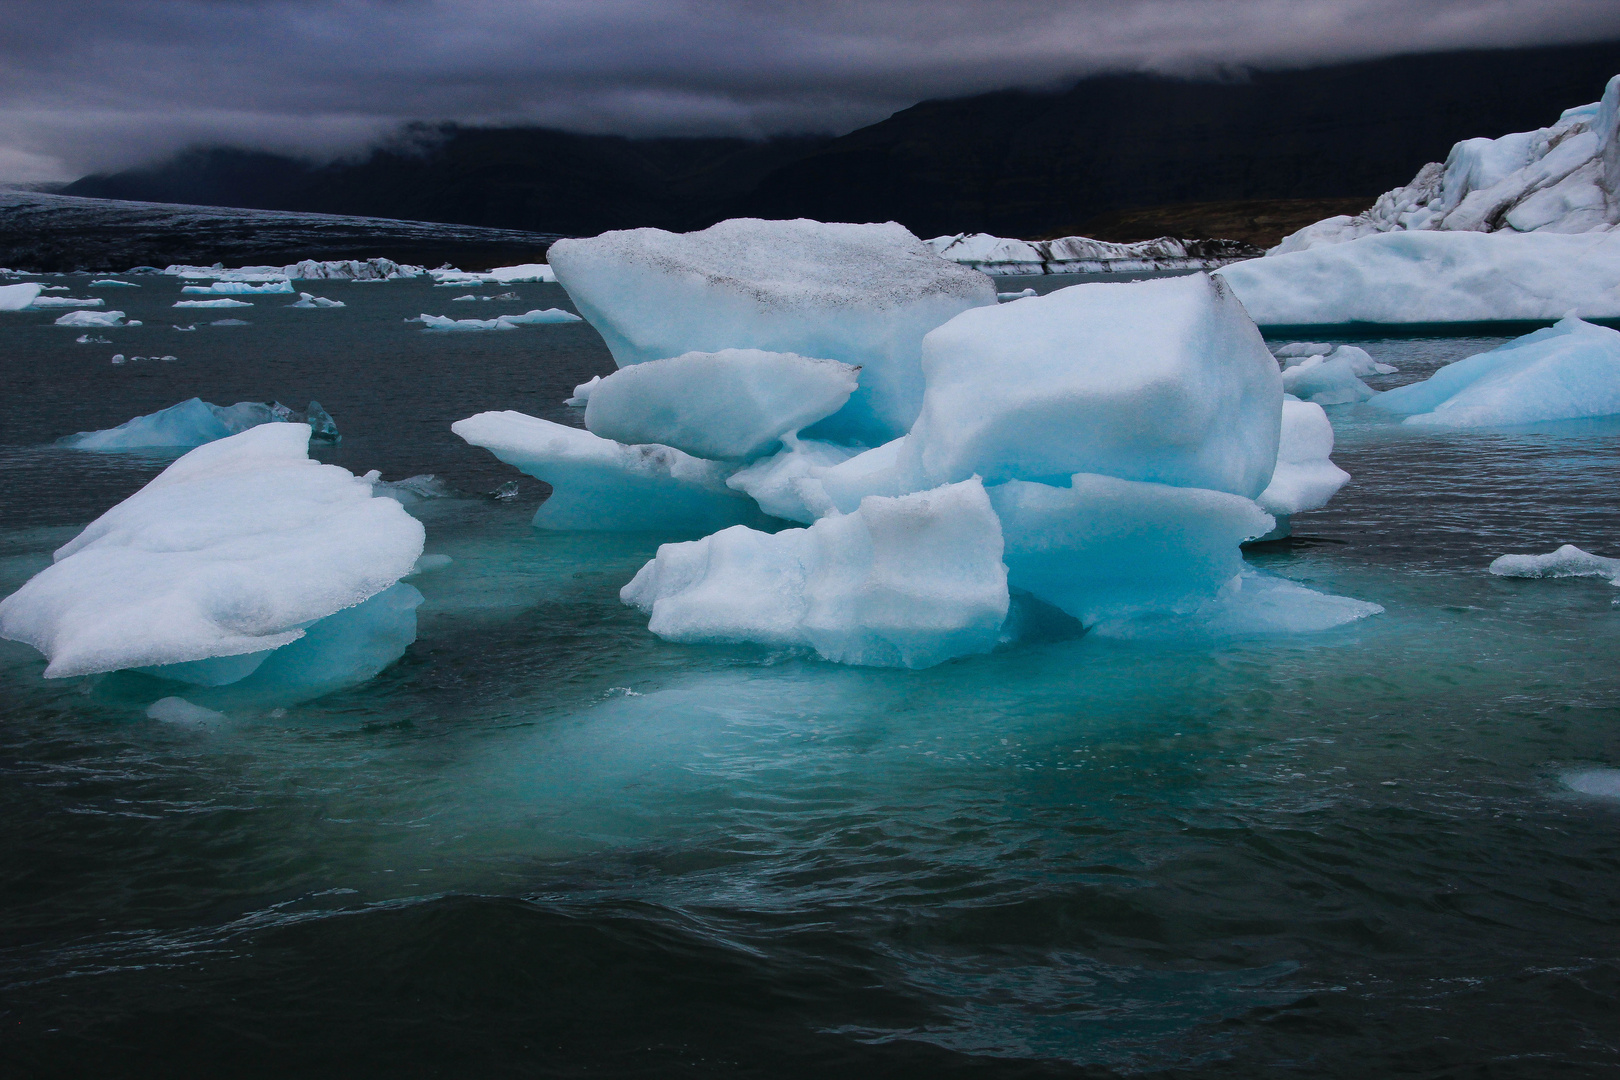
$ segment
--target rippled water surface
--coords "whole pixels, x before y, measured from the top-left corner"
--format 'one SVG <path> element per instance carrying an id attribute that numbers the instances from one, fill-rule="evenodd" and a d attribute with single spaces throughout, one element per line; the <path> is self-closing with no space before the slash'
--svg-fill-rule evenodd
<path id="1" fill-rule="evenodd" d="M 432 471 L 463 494 L 414 506 L 450 568 L 416 579 L 425 596 L 417 644 L 372 684 L 288 709 L 193 728 L 146 719 L 145 706 L 174 688 L 136 677 L 47 681 L 31 648 L 0 641 L 0 1064 L 8 1075 L 748 1075 L 1609 1076 L 1620 1070 L 1620 801 L 1573 790 L 1561 777 L 1620 766 L 1620 591 L 1600 580 L 1522 581 L 1487 575 L 1491 558 L 1569 543 L 1620 556 L 1620 423 L 1596 422 L 1497 432 L 1413 432 L 1365 406 L 1333 408 L 1341 463 L 1356 478 L 1327 510 L 1295 518 L 1296 539 L 1249 553 L 1268 572 L 1384 605 L 1387 613 L 1330 633 L 1296 638 L 1150 644 L 1095 640 L 1058 624 L 1015 647 L 917 672 L 849 668 L 758 648 L 666 645 L 616 595 L 659 538 L 544 534 L 527 525 L 544 488 L 526 477 L 516 500 L 481 495 L 517 475 L 449 434 L 452 420 L 492 407 L 578 422 L 560 402 L 574 384 L 613 366 L 594 331 L 582 324 L 465 335 L 425 334 L 406 315 L 486 316 L 568 304 L 557 286 L 518 286 L 521 304 L 447 303 L 460 292 L 413 283 L 320 285 L 345 310 L 286 310 L 282 296 L 224 313 L 171 310 L 179 284 L 143 277 L 143 288 L 100 293 L 147 325 L 81 346 L 46 313 L 0 314 L 0 594 L 16 588 L 79 528 L 162 469 L 164 458 L 83 454 L 47 444 L 185 399 L 322 401 L 345 435 L 323 458 L 393 479 Z M 1402 373 L 1370 382 L 1397 386 L 1502 338 L 1358 340 Z M 111 354 L 176 356 L 113 366 Z"/>

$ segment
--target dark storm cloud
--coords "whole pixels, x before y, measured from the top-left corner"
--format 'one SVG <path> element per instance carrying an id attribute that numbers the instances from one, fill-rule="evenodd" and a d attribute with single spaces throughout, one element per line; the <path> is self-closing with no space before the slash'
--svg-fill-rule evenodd
<path id="1" fill-rule="evenodd" d="M 1620 5 L 1611 0 L 815 0 L 33 0 L 6 0 L 0 11 L 0 179 L 41 179 L 128 164 L 200 140 L 324 153 L 360 146 L 408 119 L 543 123 L 578 130 L 630 133 L 745 133 L 847 130 L 927 97 L 1044 84 L 1099 71 L 1197 72 L 1244 66 L 1286 66 L 1444 48 L 1620 39 Z"/>

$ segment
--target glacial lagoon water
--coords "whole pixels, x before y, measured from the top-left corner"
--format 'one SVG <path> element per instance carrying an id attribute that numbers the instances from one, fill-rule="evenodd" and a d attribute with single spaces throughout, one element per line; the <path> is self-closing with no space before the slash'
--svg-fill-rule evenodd
<path id="1" fill-rule="evenodd" d="M 659 538 L 538 533 L 528 525 L 543 488 L 450 435 L 452 420 L 499 407 L 578 424 L 562 398 L 612 361 L 587 324 L 443 335 L 402 320 L 423 312 L 473 318 L 569 304 L 558 286 L 520 285 L 521 303 L 455 303 L 427 283 L 320 283 L 345 309 L 292 311 L 270 295 L 226 314 L 171 309 L 179 283 L 144 276 L 140 289 L 96 290 L 145 326 L 90 332 L 112 342 L 81 344 L 48 313 L 0 314 L 0 596 L 18 587 L 80 528 L 164 467 L 163 456 L 85 454 L 49 443 L 186 399 L 321 401 L 344 435 L 316 456 L 391 480 L 433 472 L 460 494 L 413 505 L 449 567 L 412 579 L 425 596 L 416 645 L 373 683 L 285 709 L 192 723 L 148 719 L 145 707 L 180 688 L 137 676 L 43 681 L 37 653 L 0 641 L 0 1068 L 8 1075 L 824 1075 L 1599 1076 L 1620 1068 L 1620 804 L 1606 770 L 1620 767 L 1620 591 L 1600 580 L 1510 581 L 1484 572 L 1494 556 L 1571 544 L 1620 555 L 1620 423 L 1601 421 L 1497 432 L 1416 432 L 1363 405 L 1330 408 L 1350 484 L 1327 509 L 1295 519 L 1295 539 L 1251 550 L 1251 563 L 1316 588 L 1382 603 L 1386 613 L 1329 633 L 1294 638 L 1150 643 L 1092 639 L 1059 619 L 1003 651 L 918 672 L 848 668 L 760 648 L 667 645 L 616 597 Z M 1398 386 L 1504 338 L 1333 336 L 1402 368 L 1373 385 Z M 1071 278 L 1005 281 L 1046 291 Z M 517 498 L 484 496 L 517 478 Z"/>

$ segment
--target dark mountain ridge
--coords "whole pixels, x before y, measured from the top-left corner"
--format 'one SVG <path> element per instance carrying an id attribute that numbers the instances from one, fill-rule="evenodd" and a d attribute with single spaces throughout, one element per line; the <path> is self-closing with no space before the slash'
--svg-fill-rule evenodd
<path id="1" fill-rule="evenodd" d="M 1594 44 L 1415 55 L 1289 71 L 1254 71 L 1237 80 L 1199 81 L 1138 74 L 1089 77 L 1060 92 L 1004 91 L 957 99 L 926 101 L 849 135 L 750 141 L 738 139 L 632 139 L 543 129 L 417 125 L 358 159 L 319 164 L 256 151 L 203 147 L 143 168 L 83 178 L 63 189 L 70 195 L 376 216 L 575 235 L 646 225 L 689 230 L 735 215 L 900 222 L 923 237 L 969 230 L 1036 238 L 1108 228 L 1117 238 L 1153 232 L 1158 218 L 1142 208 L 1183 207 L 1163 217 L 1183 224 L 1256 221 L 1254 240 L 1295 224 L 1282 205 L 1303 216 L 1319 204 L 1354 205 L 1402 183 L 1461 139 L 1546 126 L 1565 108 L 1595 100 L 1620 66 L 1620 41 Z M 1185 204 L 1232 205 L 1213 216 L 1186 212 Z"/>

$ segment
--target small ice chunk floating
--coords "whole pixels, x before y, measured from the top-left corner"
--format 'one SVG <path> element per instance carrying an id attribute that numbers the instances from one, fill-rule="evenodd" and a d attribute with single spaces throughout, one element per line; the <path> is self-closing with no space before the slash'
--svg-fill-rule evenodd
<path id="1" fill-rule="evenodd" d="M 47 679 L 129 670 L 202 687 L 235 687 L 239 693 L 283 700 L 311 697 L 367 680 L 398 658 L 414 639 L 420 592 L 401 582 L 422 555 L 424 529 L 395 499 L 374 497 L 373 479 L 308 459 L 309 426 L 272 422 L 191 450 L 133 495 L 108 511 L 55 553 L 54 563 L 0 603 L 0 636 L 32 645 L 47 657 Z"/>
<path id="2" fill-rule="evenodd" d="M 1620 587 L 1620 559 L 1594 555 L 1574 545 L 1566 544 L 1550 553 L 1539 555 L 1511 554 L 1500 556 L 1489 565 L 1489 572 L 1496 576 L 1528 578 L 1601 577 Z"/>
<path id="3" fill-rule="evenodd" d="M 154 413 L 134 418 L 114 428 L 77 433 L 58 440 L 58 444 L 78 449 L 102 451 L 122 451 L 155 448 L 187 448 L 200 446 L 267 423 L 287 422 L 308 424 L 313 440 L 329 443 L 341 441 L 336 424 L 318 402 L 312 400 L 304 413 L 299 413 L 280 403 L 239 402 L 229 407 L 214 405 L 195 397 Z"/>
<path id="4" fill-rule="evenodd" d="M 1229 287 L 1206 274 L 1126 284 L 1085 284 L 999 306 L 990 279 L 937 257 L 901 227 L 739 220 L 683 236 L 647 229 L 556 242 L 550 256 L 560 281 L 612 349 L 619 371 L 574 389 L 588 432 L 513 412 L 481 414 L 455 423 L 454 432 L 556 489 L 534 518 L 539 528 L 639 530 L 702 538 L 663 544 L 620 596 L 648 614 L 651 631 L 670 640 L 804 647 L 837 662 L 917 668 L 992 649 L 1005 638 L 1014 594 L 1034 597 L 1104 634 L 1297 632 L 1337 626 L 1383 609 L 1246 570 L 1240 545 L 1286 532 L 1287 516 L 1323 506 L 1349 477 L 1330 462 L 1332 427 L 1320 406 L 1285 396 L 1280 368 Z"/>

